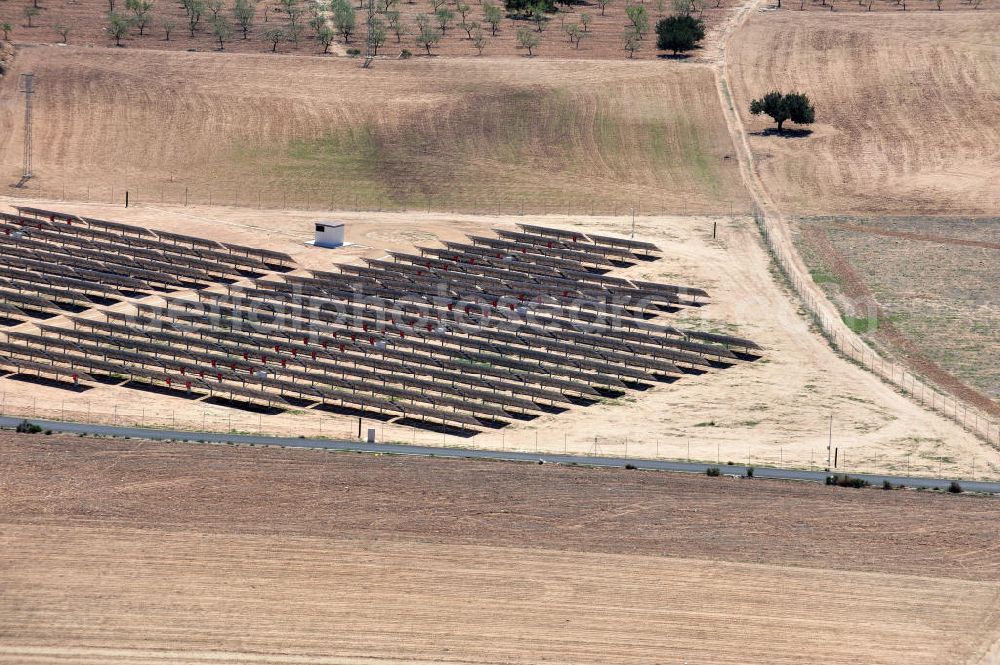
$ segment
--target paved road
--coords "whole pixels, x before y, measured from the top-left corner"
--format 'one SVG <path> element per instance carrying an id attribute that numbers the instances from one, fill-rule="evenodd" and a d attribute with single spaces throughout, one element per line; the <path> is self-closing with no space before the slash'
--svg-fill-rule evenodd
<path id="1" fill-rule="evenodd" d="M 470 458 L 527 462 L 539 462 L 600 467 L 623 467 L 628 464 L 640 469 L 701 473 L 711 466 L 718 466 L 722 474 L 744 474 L 746 467 L 742 465 L 726 465 L 615 457 L 601 457 L 539 453 L 511 452 L 465 448 L 422 446 L 399 444 L 371 444 L 350 440 L 307 439 L 139 428 L 31 419 L 31 423 L 56 432 L 142 439 L 263 445 L 324 449 L 347 451 L 456 458 Z M 880 486 L 884 480 L 913 487 L 946 489 L 952 480 L 920 477 L 891 476 L 851 473 L 851 477 L 858 477 Z M 754 477 L 823 482 L 827 474 L 823 472 L 765 467 L 755 467 Z M 961 483 L 964 490 L 1000 494 L 1000 482 L 970 481 L 964 479 Z M 24 419 L 0 416 L 0 427 L 13 428 Z"/>

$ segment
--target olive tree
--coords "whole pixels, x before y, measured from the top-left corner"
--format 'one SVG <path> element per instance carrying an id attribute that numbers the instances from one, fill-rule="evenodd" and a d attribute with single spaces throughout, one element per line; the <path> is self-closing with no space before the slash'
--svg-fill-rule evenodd
<path id="1" fill-rule="evenodd" d="M 442 36 L 446 34 L 446 30 L 453 20 L 455 15 L 452 11 L 444 7 L 442 7 L 436 10 L 435 15 Z"/>
<path id="2" fill-rule="evenodd" d="M 656 24 L 656 31 L 658 36 L 657 43 L 657 48 L 661 50 L 671 50 L 676 55 L 680 53 L 694 49 L 703 38 L 705 34 L 704 25 L 702 21 L 689 15 L 680 15 L 663 18 Z"/>
<path id="3" fill-rule="evenodd" d="M 777 124 L 778 133 L 783 133 L 783 122 L 790 121 L 797 124 L 812 124 L 815 119 L 815 110 L 807 95 L 795 92 L 784 94 L 778 91 L 771 91 L 761 98 L 751 101 L 750 112 L 753 116 L 764 114 L 770 116 Z"/>
<path id="4" fill-rule="evenodd" d="M 68 36 L 70 32 L 70 28 L 62 24 L 58 24 L 53 27 L 53 29 L 60 37 L 61 43 L 66 44 L 68 41 Z"/>
<path id="5" fill-rule="evenodd" d="M 39 8 L 32 5 L 25 7 L 23 11 L 25 17 L 27 21 L 27 27 L 29 28 L 34 27 L 32 22 L 34 18 L 38 16 L 40 12 Z"/>
<path id="6" fill-rule="evenodd" d="M 503 19 L 503 12 L 500 7 L 487 1 L 483 5 L 484 19 L 491 27 L 491 34 L 495 36 L 499 25 L 500 25 Z"/>
<path id="7" fill-rule="evenodd" d="M 526 49 L 529 57 L 533 55 L 533 48 L 537 47 L 539 43 L 539 37 L 531 31 L 525 28 L 520 28 L 517 32 L 517 40 L 520 47 Z"/>
<path id="8" fill-rule="evenodd" d="M 226 18 L 219 15 L 212 23 L 212 33 L 218 42 L 220 50 L 224 50 L 224 43 L 230 39 L 233 31 L 232 26 Z"/>
<path id="9" fill-rule="evenodd" d="M 350 38 L 356 27 L 356 19 L 355 10 L 348 0 L 332 0 L 331 5 L 331 9 L 335 28 L 344 38 L 345 43 L 349 43 Z"/>
<path id="10" fill-rule="evenodd" d="M 233 10 L 234 18 L 242 31 L 244 40 L 248 39 L 248 32 L 252 25 L 256 12 L 256 5 L 254 0 L 236 0 Z"/>
<path id="11" fill-rule="evenodd" d="M 649 23 L 648 14 L 644 5 L 633 5 L 626 8 L 626 15 L 635 33 L 638 35 L 639 39 L 643 39 L 643 34 L 649 30 Z"/>
<path id="12" fill-rule="evenodd" d="M 629 59 L 634 58 L 635 51 L 639 50 L 641 46 L 641 37 L 635 32 L 634 28 L 630 27 L 625 30 L 623 37 L 624 48 L 628 55 Z"/>
<path id="13" fill-rule="evenodd" d="M 487 39 L 481 28 L 477 25 L 471 37 L 473 46 L 477 49 L 479 55 L 481 56 L 484 49 L 487 43 Z"/>
<path id="14" fill-rule="evenodd" d="M 115 45 L 120 47 L 122 39 L 127 35 L 129 27 L 129 21 L 123 16 L 116 13 L 111 13 L 108 18 L 108 23 L 105 29 L 108 35 L 115 40 Z"/>
<path id="15" fill-rule="evenodd" d="M 430 23 L 430 19 L 424 14 L 417 14 L 416 19 L 418 27 L 418 33 L 416 37 L 417 44 L 425 48 L 427 55 L 431 55 L 431 48 L 441 40 L 441 33 L 436 30 Z"/>
<path id="16" fill-rule="evenodd" d="M 285 40 L 286 36 L 284 31 L 279 28 L 270 28 L 264 32 L 264 39 L 272 44 L 272 53 L 276 52 L 277 47 L 279 43 Z"/>
<path id="17" fill-rule="evenodd" d="M 403 22 L 400 12 L 396 10 L 386 11 L 385 17 L 387 25 L 396 37 L 397 43 L 401 43 L 401 37 L 407 33 L 407 27 Z"/>
<path id="18" fill-rule="evenodd" d="M 175 27 L 175 23 L 172 19 L 168 18 L 164 18 L 160 20 L 160 28 L 164 31 L 165 35 L 165 41 L 170 41 L 170 37 L 171 33 Z"/>
<path id="19" fill-rule="evenodd" d="M 139 29 L 140 36 L 144 36 L 144 31 L 147 26 L 152 20 L 152 13 L 153 3 L 148 0 L 126 0 L 126 9 L 132 12 L 131 23 Z"/>

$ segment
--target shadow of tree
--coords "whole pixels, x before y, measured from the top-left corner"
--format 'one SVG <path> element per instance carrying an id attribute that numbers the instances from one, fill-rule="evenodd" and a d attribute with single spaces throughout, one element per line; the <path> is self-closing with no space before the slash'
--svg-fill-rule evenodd
<path id="1" fill-rule="evenodd" d="M 813 130 L 809 129 L 792 129 L 786 128 L 780 133 L 776 127 L 771 127 L 761 131 L 755 132 L 751 132 L 750 135 L 766 137 L 771 136 L 776 136 L 784 138 L 803 138 L 811 136 L 813 134 Z"/>

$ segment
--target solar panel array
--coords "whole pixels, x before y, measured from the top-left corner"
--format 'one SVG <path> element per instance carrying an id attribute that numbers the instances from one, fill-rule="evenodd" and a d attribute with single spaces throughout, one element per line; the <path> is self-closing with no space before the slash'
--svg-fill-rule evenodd
<path id="1" fill-rule="evenodd" d="M 34 315 L 51 316 L 141 295 L 186 288 L 202 288 L 212 283 L 232 281 L 292 267 L 294 261 L 286 254 L 233 245 L 223 245 L 214 241 L 36 208 L 20 207 L 17 214 L 0 213 L 0 316 L 16 322 Z"/>
<path id="2" fill-rule="evenodd" d="M 669 326 L 664 314 L 705 304 L 709 294 L 698 288 L 633 280 L 607 273 L 620 266 L 656 259 L 660 250 L 648 243 L 529 225 L 436 248 L 426 247 L 331 270 L 258 276 L 263 269 L 291 265 L 288 255 L 24 207 L 0 219 L 1 239 L 6 269 L 0 281 L 0 315 L 15 316 L 24 310 L 83 309 L 129 293 L 143 295 L 196 281 L 219 281 L 226 289 L 195 290 L 191 296 L 164 294 L 165 305 L 136 302 L 133 314 L 103 308 L 101 317 L 67 315 L 70 325 L 38 324 L 39 332 L 10 332 L 0 346 L 0 367 L 87 382 L 105 374 L 128 385 L 153 383 L 165 390 L 277 407 L 322 405 L 347 412 L 376 414 L 416 425 L 457 427 L 475 431 L 582 405 L 635 388 L 728 367 L 755 356 L 759 347 L 748 339 Z M 172 269 L 161 271 L 152 253 L 171 260 Z"/>

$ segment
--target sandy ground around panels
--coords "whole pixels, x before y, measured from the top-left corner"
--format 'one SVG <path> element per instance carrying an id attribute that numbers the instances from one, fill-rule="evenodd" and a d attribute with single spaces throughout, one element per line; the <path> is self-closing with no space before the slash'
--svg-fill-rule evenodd
<path id="1" fill-rule="evenodd" d="M 996 478 L 998 454 L 948 420 L 924 410 L 869 373 L 835 355 L 798 310 L 774 275 L 749 218 L 652 217 L 636 219 L 636 237 L 659 244 L 666 258 L 622 270 L 620 274 L 707 288 L 712 303 L 664 317 L 677 325 L 747 336 L 766 347 L 764 359 L 652 387 L 587 407 L 580 407 L 465 438 L 371 421 L 380 440 L 511 449 L 538 450 L 710 460 L 805 466 L 823 466 L 833 413 L 833 440 L 842 468 Z M 290 252 L 306 268 L 328 268 L 334 263 L 383 256 L 385 251 L 460 239 L 465 234 L 525 222 L 629 235 L 630 218 L 484 217 L 438 214 L 284 212 L 215 208 L 128 208 L 50 202 L 45 205 L 89 215 Z M 0 383 L 5 414 L 227 431 L 339 437 L 357 436 L 358 419 L 301 409 L 270 416 L 146 392 L 101 385 L 80 393 L 3 378 Z M 320 251 L 305 244 L 315 219 L 345 220 L 350 248 Z M 719 223 L 718 239 L 711 239 L 712 223 Z"/>

